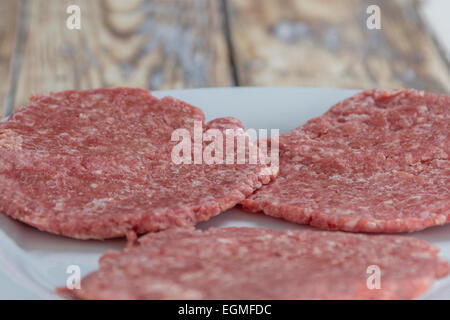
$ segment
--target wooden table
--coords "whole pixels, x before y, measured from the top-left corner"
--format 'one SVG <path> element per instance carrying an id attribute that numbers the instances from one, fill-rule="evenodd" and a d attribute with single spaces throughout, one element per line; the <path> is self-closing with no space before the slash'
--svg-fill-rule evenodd
<path id="1" fill-rule="evenodd" d="M 309 86 L 355 88 L 387 88 L 410 87 L 443 93 L 450 92 L 450 77 L 449 62 L 422 20 L 419 0 L 387 0 L 381 1 L 339 0 L 135 0 L 0 0 L 0 98 L 3 115 L 9 115 L 17 106 L 26 105 L 29 95 L 67 89 L 125 86 L 159 89 L 229 86 Z M 370 30 L 366 27 L 367 7 L 375 2 L 381 7 L 382 30 Z M 81 30 L 70 30 L 66 27 L 67 7 L 74 4 L 81 8 Z"/>

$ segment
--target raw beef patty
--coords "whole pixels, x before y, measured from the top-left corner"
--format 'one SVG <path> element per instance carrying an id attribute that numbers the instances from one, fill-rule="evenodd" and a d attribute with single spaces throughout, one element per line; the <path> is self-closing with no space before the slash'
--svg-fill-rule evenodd
<path id="1" fill-rule="evenodd" d="M 426 93 L 414 90 L 391 91 L 373 90 L 360 93 L 335 105 L 323 115 L 280 137 L 280 172 L 276 181 L 262 188 L 243 202 L 243 208 L 255 212 L 262 211 L 266 214 L 301 224 L 307 224 L 325 229 L 351 231 L 392 233 L 397 232 L 410 232 L 450 222 L 450 96 Z"/>
<path id="2" fill-rule="evenodd" d="M 219 130 L 232 129 L 241 134 L 245 134 L 239 121 L 232 118 L 215 119 L 205 126 L 203 113 L 200 109 L 169 97 L 159 100 L 142 89 L 101 89 L 89 91 L 67 91 L 44 96 L 32 97 L 31 104 L 14 113 L 8 121 L 0 124 L 0 209 L 12 217 L 40 229 L 53 233 L 81 239 L 93 238 L 98 239 L 124 236 L 129 231 L 140 233 L 164 229 L 174 226 L 186 227 L 207 219 L 235 205 L 272 177 L 266 166 L 243 164 L 237 165 L 174 164 L 171 157 L 172 148 L 180 141 L 170 141 L 174 129 L 186 128 L 191 134 L 196 120 L 204 129 L 215 128 Z"/>
<path id="3" fill-rule="evenodd" d="M 450 266 L 437 256 L 439 249 L 433 245 L 426 242 L 402 236 L 366 235 L 325 231 L 283 231 L 254 228 L 232 228 L 212 229 L 206 231 L 192 230 L 171 230 L 146 235 L 139 239 L 139 245 L 126 249 L 121 253 L 113 251 L 107 252 L 100 260 L 100 269 L 81 280 L 81 290 L 60 289 L 59 291 L 81 299 L 407 299 L 416 298 L 428 290 L 436 279 L 449 274 Z M 377 279 L 378 271 L 382 275 Z"/>

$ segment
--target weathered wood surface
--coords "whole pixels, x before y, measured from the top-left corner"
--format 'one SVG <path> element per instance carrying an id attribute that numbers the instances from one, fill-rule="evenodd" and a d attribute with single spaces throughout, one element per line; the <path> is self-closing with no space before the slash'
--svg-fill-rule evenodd
<path id="1" fill-rule="evenodd" d="M 234 56 L 240 85 L 314 86 L 327 87 L 367 88 L 377 87 L 384 88 L 411 87 L 438 92 L 450 92 L 450 72 L 418 15 L 413 1 L 407 0 L 362 1 L 358 0 L 334 1 L 323 0 L 305 1 L 288 0 L 276 1 L 266 0 L 262 6 L 259 0 L 231 0 L 228 5 Z M 382 30 L 369 30 L 366 26 L 367 6 L 374 3 L 380 5 Z"/>
<path id="2" fill-rule="evenodd" d="M 69 89 L 126 86 L 154 89 L 165 89 L 238 85 L 343 87 L 348 88 L 386 88 L 411 87 L 444 93 L 450 92 L 450 76 L 449 65 L 418 14 L 420 0 L 345 0 L 339 1 L 317 0 L 47 0 L 0 0 L 0 99 L 3 115 L 26 103 L 30 94 Z M 373 2 L 381 6 L 382 31 L 366 29 L 367 6 Z M 67 5 L 80 5 L 82 26 L 81 30 L 66 29 Z"/>
<path id="3" fill-rule="evenodd" d="M 0 3 L 0 109 L 4 115 L 8 108 L 12 108 L 14 95 L 15 74 L 14 69 L 17 69 L 19 62 L 15 53 L 18 49 L 19 28 L 20 3 L 14 0 L 2 0 Z"/>
<path id="4" fill-rule="evenodd" d="M 84 89 L 88 88 L 126 86 L 156 89 L 195 87 L 227 86 L 231 84 L 228 53 L 223 30 L 221 9 L 219 1 L 199 0 L 176 1 L 172 0 L 146 1 L 136 0 L 131 1 L 47 0 L 44 8 L 41 1 L 31 0 L 29 4 L 28 13 L 29 17 L 23 55 L 23 62 L 18 77 L 18 88 L 15 98 L 16 106 L 25 104 L 30 94 L 69 89 Z M 72 4 L 78 5 L 81 9 L 81 30 L 69 30 L 66 26 L 66 7 Z"/>

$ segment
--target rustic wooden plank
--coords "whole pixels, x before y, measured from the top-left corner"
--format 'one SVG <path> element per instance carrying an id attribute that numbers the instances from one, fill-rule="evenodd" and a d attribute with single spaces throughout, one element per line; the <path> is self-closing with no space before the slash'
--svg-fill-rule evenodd
<path id="1" fill-rule="evenodd" d="M 137 0 L 124 1 L 110 0 L 95 1 L 87 0 L 45 0 L 45 7 L 40 0 L 30 0 L 30 19 L 25 43 L 23 65 L 21 69 L 16 99 L 16 105 L 23 105 L 30 94 L 69 89 L 84 89 L 98 87 L 128 86 L 155 89 L 220 86 L 226 86 L 231 84 L 228 52 L 223 32 L 221 8 L 219 1 L 202 0 L 155 0 L 151 1 Z M 66 29 L 66 9 L 68 5 L 78 5 L 81 9 L 81 30 L 72 30 Z"/>
<path id="2" fill-rule="evenodd" d="M 404 0 L 363 1 L 355 0 L 332 1 L 320 0 L 302 0 L 264 1 L 264 5 L 258 0 L 228 0 L 232 41 L 234 48 L 233 53 L 240 85 L 312 86 L 327 87 L 366 88 L 378 87 L 383 88 L 411 87 L 437 92 L 450 92 L 450 72 L 418 15 L 414 1 Z M 366 26 L 368 4 L 377 3 L 381 9 L 381 30 L 369 30 Z"/>
<path id="3" fill-rule="evenodd" d="M 19 17 L 21 10 L 19 1 L 13 0 L 4 0 L 0 2 L 0 107 L 1 117 L 5 116 L 13 102 L 12 101 L 15 80 L 13 73 L 14 66 L 18 64 L 13 59 L 15 51 L 16 53 L 19 33 Z"/>

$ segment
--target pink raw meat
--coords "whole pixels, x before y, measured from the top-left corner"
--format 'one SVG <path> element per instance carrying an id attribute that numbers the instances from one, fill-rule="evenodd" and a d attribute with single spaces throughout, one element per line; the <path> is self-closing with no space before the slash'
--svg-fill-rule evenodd
<path id="1" fill-rule="evenodd" d="M 81 280 L 80 290 L 57 289 L 63 293 L 79 299 L 410 299 L 418 297 L 430 289 L 435 279 L 446 276 L 450 270 L 450 265 L 437 256 L 439 249 L 426 242 L 402 236 L 368 235 L 323 231 L 283 231 L 254 228 L 232 228 L 212 229 L 206 231 L 192 230 L 171 230 L 146 235 L 139 239 L 139 245 L 126 249 L 122 252 L 110 251 L 100 259 L 100 269 Z M 378 267 L 381 273 L 379 289 L 373 288 L 370 268 Z"/>
<path id="2" fill-rule="evenodd" d="M 165 229 L 173 226 L 186 227 L 205 220 L 235 205 L 273 177 L 273 173 L 266 165 L 234 164 L 175 164 L 171 158 L 171 150 L 178 142 L 171 141 L 171 135 L 175 129 L 185 128 L 192 133 L 195 121 L 201 122 L 204 131 L 209 128 L 231 128 L 242 133 L 242 125 L 234 118 L 215 119 L 205 126 L 203 111 L 184 102 L 168 97 L 159 100 L 144 90 L 122 88 L 118 89 L 100 89 L 88 91 L 67 91 L 44 96 L 33 97 L 30 105 L 13 114 L 8 121 L 0 124 L 0 209 L 10 216 L 44 231 L 81 239 L 99 239 L 125 236 L 130 231 L 140 233 Z"/>
<path id="3" fill-rule="evenodd" d="M 409 232 L 447 223 L 450 219 L 450 96 L 427 93 L 410 89 L 393 91 L 373 90 L 360 93 L 335 105 L 323 115 L 280 137 L 280 170 L 278 178 L 272 183 L 262 188 L 241 203 L 245 209 L 254 212 L 262 211 L 266 214 L 301 224 L 307 224 L 325 229 L 361 232 L 391 233 L 396 232 Z"/>

